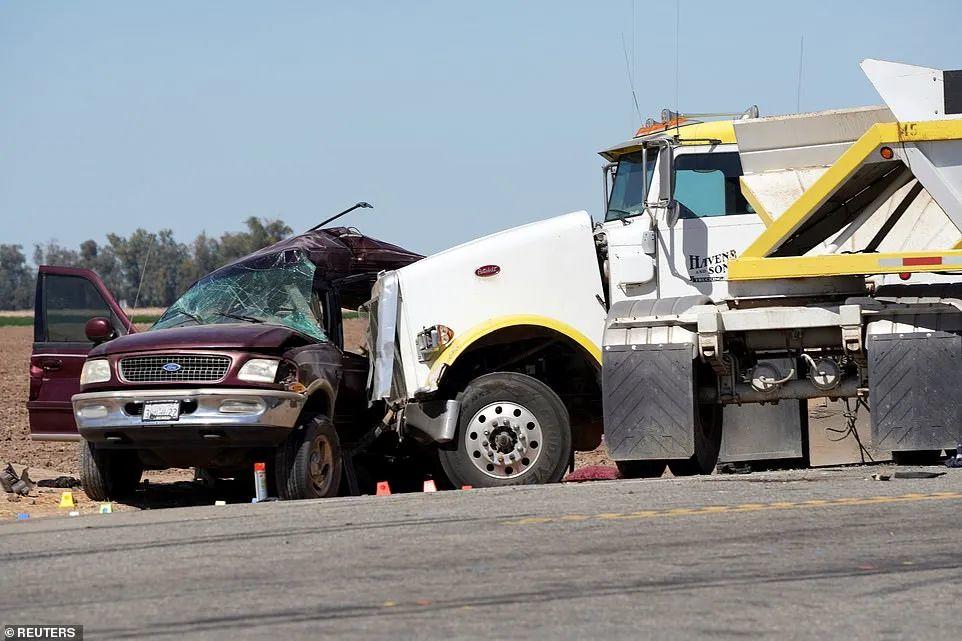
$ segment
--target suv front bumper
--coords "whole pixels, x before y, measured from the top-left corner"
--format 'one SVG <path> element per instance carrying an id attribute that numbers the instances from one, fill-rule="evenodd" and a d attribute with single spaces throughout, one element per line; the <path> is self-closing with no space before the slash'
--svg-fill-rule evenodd
<path id="1" fill-rule="evenodd" d="M 135 390 L 83 393 L 72 396 L 74 415 L 81 436 L 88 441 L 117 446 L 155 446 L 178 447 L 203 445 L 214 446 L 265 446 L 281 442 L 295 426 L 307 397 L 293 392 L 271 390 L 201 388 L 196 389 Z M 181 411 L 179 419 L 170 421 L 143 421 L 141 414 L 144 402 L 158 400 L 180 401 Z"/>

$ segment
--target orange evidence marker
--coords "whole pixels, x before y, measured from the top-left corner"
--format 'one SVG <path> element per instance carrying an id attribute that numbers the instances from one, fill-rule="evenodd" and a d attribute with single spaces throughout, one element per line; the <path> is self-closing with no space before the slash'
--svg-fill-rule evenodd
<path id="1" fill-rule="evenodd" d="M 381 481 L 377 483 L 376 492 L 376 496 L 384 496 L 391 495 L 391 492 L 389 484 L 387 481 Z"/>
<path id="2" fill-rule="evenodd" d="M 423 488 L 423 492 L 436 492 L 437 490 L 436 485 L 434 481 L 430 479 L 424 481 Z"/>
<path id="3" fill-rule="evenodd" d="M 469 490 L 473 489 L 473 486 L 469 485 L 462 485 L 461 489 L 464 490 Z"/>

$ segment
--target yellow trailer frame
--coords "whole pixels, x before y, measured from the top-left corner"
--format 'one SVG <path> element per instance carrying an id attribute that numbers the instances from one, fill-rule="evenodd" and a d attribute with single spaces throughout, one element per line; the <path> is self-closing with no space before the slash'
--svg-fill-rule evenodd
<path id="1" fill-rule="evenodd" d="M 734 281 L 918 272 L 962 271 L 962 241 L 951 248 L 921 252 L 832 254 L 808 256 L 771 256 L 781 245 L 818 212 L 819 208 L 851 178 L 860 167 L 884 146 L 921 142 L 962 140 L 962 119 L 953 120 L 881 123 L 875 124 L 843 153 L 835 163 L 780 216 L 774 218 L 764 211 L 757 212 L 765 220 L 771 220 L 766 229 L 740 256 L 729 263 L 728 279 Z"/>

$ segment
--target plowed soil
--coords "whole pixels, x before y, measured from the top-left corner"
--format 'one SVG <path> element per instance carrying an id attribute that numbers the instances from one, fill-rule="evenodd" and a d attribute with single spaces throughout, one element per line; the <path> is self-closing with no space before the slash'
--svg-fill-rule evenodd
<path id="1" fill-rule="evenodd" d="M 29 385 L 29 358 L 31 350 L 33 327 L 2 327 L 0 331 L 0 466 L 8 463 L 56 470 L 76 476 L 77 472 L 77 447 L 75 443 L 35 442 L 30 440 L 26 403 Z"/>

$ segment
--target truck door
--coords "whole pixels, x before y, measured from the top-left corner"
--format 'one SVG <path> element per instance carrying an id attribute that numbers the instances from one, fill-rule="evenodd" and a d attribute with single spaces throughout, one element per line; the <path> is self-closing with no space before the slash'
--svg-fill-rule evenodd
<path id="1" fill-rule="evenodd" d="M 728 294 L 727 269 L 728 261 L 740 254 L 764 229 L 764 224 L 742 195 L 739 179 L 743 171 L 735 145 L 693 146 L 674 150 L 673 197 L 678 204 L 678 220 L 671 226 L 668 216 L 658 216 L 659 239 L 657 264 L 659 294 L 661 298 L 703 294 L 718 300 Z"/>
<path id="2" fill-rule="evenodd" d="M 132 331 L 129 320 L 96 273 L 85 269 L 49 266 L 40 266 L 38 275 L 35 305 L 34 340 L 29 369 L 30 385 L 27 405 L 31 435 L 34 440 L 79 440 L 70 398 L 79 391 L 79 379 L 85 358 L 92 345 L 85 336 L 85 323 L 93 317 L 109 318 L 118 336 Z"/>

